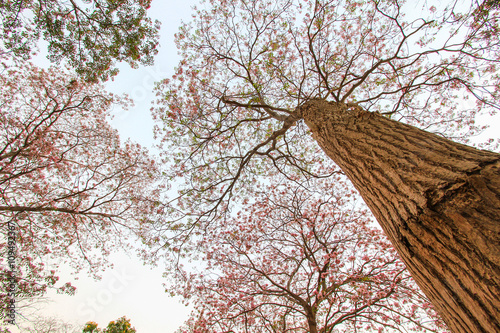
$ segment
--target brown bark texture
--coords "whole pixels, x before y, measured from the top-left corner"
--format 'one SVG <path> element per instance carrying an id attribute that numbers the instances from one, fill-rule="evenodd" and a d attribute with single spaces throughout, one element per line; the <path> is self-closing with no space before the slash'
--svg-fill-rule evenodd
<path id="1" fill-rule="evenodd" d="M 315 311 L 317 310 L 311 307 L 305 307 L 304 309 L 306 313 L 307 317 L 308 325 L 309 329 L 309 333 L 318 333 L 317 322 Z"/>
<path id="2" fill-rule="evenodd" d="M 340 166 L 356 187 L 407 266 L 417 283 L 433 304 L 453 332 L 500 332 L 500 154 L 480 150 L 448 140 L 442 137 L 364 110 L 356 105 L 335 103 L 322 100 L 310 100 L 301 107 L 302 116 L 311 131 L 314 138 L 329 157 Z"/>

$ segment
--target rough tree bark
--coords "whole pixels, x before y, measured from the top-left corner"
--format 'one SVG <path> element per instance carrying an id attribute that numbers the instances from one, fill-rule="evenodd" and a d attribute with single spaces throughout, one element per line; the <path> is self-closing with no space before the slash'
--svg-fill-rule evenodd
<path id="1" fill-rule="evenodd" d="M 500 332 L 500 154 L 475 149 L 364 110 L 357 106 L 327 102 L 323 100 L 310 100 L 300 109 L 301 115 L 310 129 L 314 138 L 329 157 L 342 168 L 362 196 L 404 261 L 417 283 L 435 306 L 453 332 Z"/>

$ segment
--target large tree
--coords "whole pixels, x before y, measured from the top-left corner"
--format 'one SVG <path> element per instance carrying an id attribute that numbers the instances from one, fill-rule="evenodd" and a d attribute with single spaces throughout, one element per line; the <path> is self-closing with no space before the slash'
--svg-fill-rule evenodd
<path id="1" fill-rule="evenodd" d="M 462 145 L 480 129 L 474 123 L 477 114 L 498 110 L 500 94 L 497 65 L 500 60 L 499 36 L 490 33 L 497 23 L 498 12 L 493 8 L 484 15 L 477 15 L 477 5 L 431 5 L 395 0 L 380 1 L 332 0 L 296 1 L 241 0 L 237 1 L 208 1 L 196 13 L 193 21 L 182 26 L 176 38 L 182 57 L 176 74 L 159 85 L 160 100 L 153 112 L 159 123 L 157 134 L 163 138 L 165 160 L 171 163 L 171 178 L 185 183 L 171 209 L 173 234 L 168 232 L 162 246 L 184 241 L 202 231 L 210 221 L 227 218 L 232 204 L 251 192 L 259 175 L 281 173 L 291 177 L 298 174 L 326 176 L 336 168 L 320 174 L 328 163 L 319 147 L 345 172 L 366 202 L 417 282 L 454 332 L 495 332 L 500 330 L 500 225 L 500 155 Z M 151 237 L 152 244 L 162 238 Z"/>
<path id="2" fill-rule="evenodd" d="M 60 262 L 67 262 L 77 270 L 85 269 L 94 274 L 107 267 L 106 255 L 113 250 L 128 248 L 131 235 L 139 232 L 154 216 L 158 208 L 159 182 L 159 167 L 144 148 L 131 142 L 121 143 L 117 131 L 110 126 L 107 119 L 112 106 L 127 104 L 126 100 L 105 92 L 102 86 L 85 83 L 69 72 L 53 68 L 44 70 L 30 64 L 20 64 L 4 69 L 0 77 L 0 250 L 2 254 L 0 270 L 2 284 L 0 297 L 1 317 L 5 315 L 8 298 L 7 287 L 12 281 L 10 276 L 17 280 L 15 291 L 17 300 L 43 295 L 51 287 L 57 287 L 59 292 L 74 293 L 74 287 L 69 284 L 58 285 L 57 268 Z M 15 266 L 13 271 L 4 255 L 13 246 Z"/>
<path id="3" fill-rule="evenodd" d="M 0 34 L 2 41 L 0 45 L 0 54 L 28 59 L 36 52 L 40 38 L 48 43 L 48 59 L 59 64 L 64 59 L 81 75 L 88 81 L 106 80 L 117 74 L 116 61 L 125 61 L 135 68 L 138 64 L 151 65 L 157 51 L 160 23 L 147 17 L 147 10 L 150 6 L 152 0 L 92 0 L 88 1 L 76 0 L 65 1 L 57 0 L 9 0 L 0 2 Z"/>
<path id="4" fill-rule="evenodd" d="M 275 181 L 264 187 L 256 194 L 254 204 L 237 213 L 235 217 L 219 223 L 210 223 L 203 237 L 195 238 L 198 251 L 191 253 L 200 258 L 176 274 L 176 291 L 195 304 L 195 309 L 181 332 L 339 332 L 382 332 L 386 330 L 398 332 L 421 331 L 442 332 L 445 328 L 431 305 L 415 284 L 391 245 L 378 228 L 364 205 L 360 205 L 352 187 L 346 184 L 345 176 L 339 175 L 332 179 L 295 184 L 288 182 L 280 184 Z"/>

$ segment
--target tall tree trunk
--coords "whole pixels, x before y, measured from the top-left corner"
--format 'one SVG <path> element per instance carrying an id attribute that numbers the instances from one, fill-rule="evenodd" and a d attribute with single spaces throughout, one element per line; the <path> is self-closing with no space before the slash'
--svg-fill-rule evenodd
<path id="1" fill-rule="evenodd" d="M 360 193 L 404 261 L 417 283 L 440 313 L 451 330 L 455 332 L 500 332 L 500 155 L 466 146 L 373 113 L 367 112 L 358 107 L 312 99 L 301 108 L 302 115 L 314 138 L 329 157 L 340 166 Z"/>
<path id="2" fill-rule="evenodd" d="M 304 309 L 306 313 L 308 323 L 309 333 L 318 333 L 317 324 L 316 313 L 316 309 L 310 306 L 305 306 Z"/>

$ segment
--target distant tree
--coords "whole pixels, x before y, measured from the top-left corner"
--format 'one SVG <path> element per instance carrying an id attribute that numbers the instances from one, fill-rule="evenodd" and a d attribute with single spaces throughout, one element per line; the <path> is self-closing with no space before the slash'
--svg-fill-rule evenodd
<path id="1" fill-rule="evenodd" d="M 107 328 L 103 330 L 103 333 L 135 333 L 136 329 L 135 328 L 131 326 L 130 322 L 129 318 L 128 320 L 125 316 L 120 318 L 115 321 L 111 321 L 108 325 Z"/>
<path id="2" fill-rule="evenodd" d="M 105 80 L 117 74 L 116 61 L 125 61 L 134 67 L 140 64 L 152 64 L 159 38 L 158 32 L 160 24 L 158 21 L 152 22 L 145 13 L 150 6 L 152 0 L 106 0 L 76 1 L 46 0 L 42 1 L 26 0 L 9 0 L 0 2 L 0 34 L 2 42 L 0 46 L 0 54 L 6 54 L 27 59 L 33 55 L 37 47 L 37 43 L 41 38 L 48 43 L 49 60 L 56 63 L 66 60 L 81 75 L 88 81 Z"/>
<path id="3" fill-rule="evenodd" d="M 301 185 L 274 184 L 261 188 L 252 205 L 236 214 L 234 218 L 211 224 L 203 237 L 193 237 L 199 241 L 192 245 L 202 252 L 198 260 L 176 278 L 175 291 L 194 303 L 195 309 L 185 326 L 180 332 L 292 332 L 296 333 L 357 332 L 413 331 L 442 332 L 445 327 L 426 298 L 421 292 L 381 230 L 373 226 L 374 222 L 367 210 L 356 207 L 356 196 L 344 177 L 339 175 L 330 181 L 317 181 Z"/>
<path id="4" fill-rule="evenodd" d="M 38 317 L 31 320 L 30 326 L 22 327 L 23 332 L 32 333 L 74 333 L 78 332 L 75 326 L 64 321 L 60 319 L 52 317 Z"/>
<path id="5" fill-rule="evenodd" d="M 111 321 L 106 328 L 102 330 L 98 328 L 98 324 L 94 322 L 87 322 L 83 330 L 83 333 L 136 333 L 136 329 L 130 325 L 130 319 L 128 319 L 124 316 L 115 321 Z"/>
<path id="6" fill-rule="evenodd" d="M 108 267 L 106 257 L 111 251 L 128 248 L 131 235 L 140 232 L 159 211 L 158 197 L 161 186 L 158 182 L 160 171 L 155 161 L 144 148 L 131 142 L 121 143 L 117 131 L 108 124 L 109 111 L 115 105 L 126 105 L 127 101 L 104 91 L 101 85 L 88 84 L 66 71 L 53 68 L 43 70 L 27 63 L 5 69 L 0 76 L 0 238 L 0 272 L 1 280 L 0 297 L 1 317 L 5 314 L 8 296 L 7 289 L 11 272 L 6 258 L 8 231 L 14 231 L 17 270 L 13 272 L 17 282 L 16 294 L 18 299 L 44 295 L 48 288 L 57 288 L 58 292 L 73 294 L 75 289 L 70 283 L 58 285 L 57 266 L 60 262 L 68 263 L 77 270 L 87 269 L 92 275 Z M 46 263 L 55 263 L 52 268 Z"/>
<path id="7" fill-rule="evenodd" d="M 208 224 L 227 218 L 246 197 L 251 198 L 256 181 L 263 175 L 280 174 L 328 176 L 323 165 L 334 164 L 342 169 L 362 196 L 416 281 L 454 332 L 500 332 L 500 235 L 498 225 L 500 218 L 500 154 L 461 145 L 481 130 L 475 123 L 476 115 L 500 110 L 500 34 L 485 35 L 492 29 L 485 23 L 499 19 L 499 10 L 489 10 L 487 21 L 475 17 L 476 1 L 444 2 L 389 0 L 207 0 L 197 10 L 192 21 L 181 27 L 176 39 L 182 57 L 174 75 L 162 82 L 158 89 L 159 99 L 154 114 L 158 122 L 157 136 L 163 139 L 164 159 L 170 162 L 169 177 L 181 186 L 176 200 L 172 200 L 171 228 L 176 234 L 180 243 L 204 231 Z M 172 232 L 166 232 L 161 245 L 174 247 Z"/>
<path id="8" fill-rule="evenodd" d="M 100 332 L 100 329 L 98 329 L 98 324 L 95 322 L 90 321 L 86 323 L 83 329 L 83 333 L 96 333 Z"/>

